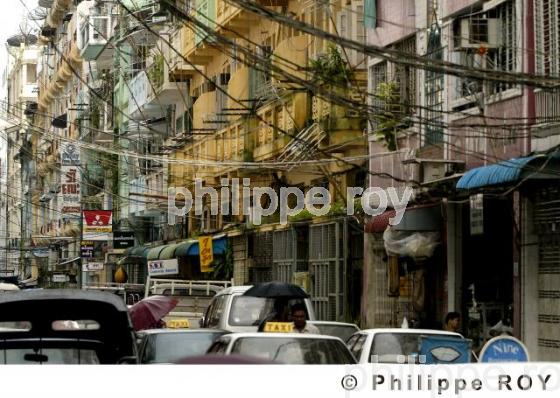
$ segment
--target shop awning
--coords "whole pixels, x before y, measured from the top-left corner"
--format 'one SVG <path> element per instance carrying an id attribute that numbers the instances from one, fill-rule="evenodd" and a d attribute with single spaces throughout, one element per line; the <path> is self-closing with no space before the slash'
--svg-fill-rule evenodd
<path id="1" fill-rule="evenodd" d="M 56 265 L 64 265 L 68 264 L 81 260 L 81 257 L 77 257 L 75 258 L 69 259 L 65 261 L 59 263 Z"/>
<path id="2" fill-rule="evenodd" d="M 426 204 L 418 204 L 407 207 L 403 214 L 401 219 L 397 224 L 392 226 L 393 229 L 399 231 L 437 231 L 441 229 L 442 225 L 442 221 L 440 203 L 430 203 Z M 391 219 L 396 217 L 396 212 L 393 208 L 379 215 L 371 218 L 365 225 L 365 232 L 370 233 L 383 233 L 387 228 Z"/>
<path id="3" fill-rule="evenodd" d="M 160 251 L 159 258 L 161 260 L 166 260 L 175 258 L 175 252 L 177 248 L 180 244 L 170 244 L 165 246 L 161 252 Z"/>
<path id="4" fill-rule="evenodd" d="M 518 182 L 521 178 L 524 170 L 530 163 L 537 159 L 546 160 L 549 155 L 541 154 L 531 156 L 515 158 L 490 165 L 476 168 L 468 171 L 457 181 L 456 189 L 471 189 L 492 186 L 501 185 Z M 533 173 L 540 172 L 539 165 L 534 165 L 529 172 Z"/>
<path id="5" fill-rule="evenodd" d="M 370 233 L 383 233 L 389 224 L 389 219 L 395 217 L 396 213 L 395 210 L 388 210 L 383 213 L 377 216 L 372 217 L 365 225 L 365 232 Z"/>
<path id="6" fill-rule="evenodd" d="M 199 247 L 198 240 L 189 240 L 179 244 L 175 250 L 175 257 L 194 256 L 199 256 Z M 213 244 L 213 254 L 218 255 L 225 253 L 227 245 L 227 237 L 224 233 L 223 234 L 212 237 Z"/>
<path id="7" fill-rule="evenodd" d="M 227 237 L 224 235 L 220 235 L 212 238 L 213 252 L 214 255 L 219 255 L 225 253 L 227 244 Z M 191 255 L 198 256 L 199 254 L 199 248 L 198 241 L 196 241 L 196 244 L 191 247 L 187 255 Z"/>
<path id="8" fill-rule="evenodd" d="M 161 246 L 157 246 L 150 249 L 147 253 L 147 260 L 149 261 L 156 260 L 160 259 L 160 253 L 165 249 L 167 245 L 163 245 Z"/>
<path id="9" fill-rule="evenodd" d="M 195 245 L 198 245 L 198 241 L 194 240 L 188 240 L 178 244 L 178 245 L 175 250 L 175 254 L 174 252 L 175 257 L 184 257 L 189 255 L 190 248 Z"/>

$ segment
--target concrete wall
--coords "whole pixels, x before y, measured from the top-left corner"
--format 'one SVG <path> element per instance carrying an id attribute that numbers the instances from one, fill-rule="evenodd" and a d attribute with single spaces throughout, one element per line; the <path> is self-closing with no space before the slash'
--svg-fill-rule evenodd
<path id="1" fill-rule="evenodd" d="M 414 0 L 378 0 L 377 18 L 378 24 L 376 29 L 369 30 L 368 35 L 368 43 L 372 45 L 386 46 L 398 41 L 405 37 L 414 33 L 416 29 L 416 9 Z"/>

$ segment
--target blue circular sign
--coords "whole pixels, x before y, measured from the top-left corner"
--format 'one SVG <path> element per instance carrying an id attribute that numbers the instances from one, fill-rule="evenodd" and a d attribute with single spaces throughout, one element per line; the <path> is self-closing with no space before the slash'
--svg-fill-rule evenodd
<path id="1" fill-rule="evenodd" d="M 479 362 L 529 362 L 529 355 L 525 346 L 521 341 L 511 336 L 498 336 L 487 342 L 483 348 L 480 355 Z"/>

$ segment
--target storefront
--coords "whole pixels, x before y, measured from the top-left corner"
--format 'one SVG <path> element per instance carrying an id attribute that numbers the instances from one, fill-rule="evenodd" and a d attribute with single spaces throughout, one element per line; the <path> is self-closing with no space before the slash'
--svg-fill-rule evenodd
<path id="1" fill-rule="evenodd" d="M 445 245 L 443 238 L 444 224 L 442 203 L 434 203 L 410 206 L 406 211 L 401 222 L 394 226 L 389 226 L 389 221 L 396 215 L 392 209 L 379 216 L 371 218 L 366 225 L 364 276 L 362 307 L 363 327 L 400 327 L 405 319 L 410 327 L 439 328 L 438 322 L 443 318 L 446 305 L 445 286 L 446 268 Z"/>

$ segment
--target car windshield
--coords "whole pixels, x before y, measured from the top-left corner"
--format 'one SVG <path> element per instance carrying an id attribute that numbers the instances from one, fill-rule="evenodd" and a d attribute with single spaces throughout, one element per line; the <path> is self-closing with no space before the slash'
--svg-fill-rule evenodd
<path id="1" fill-rule="evenodd" d="M 219 333 L 194 332 L 187 332 L 183 333 L 163 333 L 155 335 L 155 344 L 148 346 L 145 361 L 151 363 L 166 363 L 173 362 L 182 358 L 204 354 L 212 344 L 220 335 Z"/>
<path id="2" fill-rule="evenodd" d="M 271 312 L 273 308 L 274 300 L 269 298 L 264 298 L 236 295 L 232 300 L 231 309 L 229 319 L 229 324 L 233 326 L 257 326 L 261 320 L 269 313 Z"/>
<path id="3" fill-rule="evenodd" d="M 319 330 L 322 335 L 332 336 L 341 338 L 341 340 L 346 341 L 355 333 L 359 330 L 356 326 L 352 325 L 342 325 L 320 324 L 314 324 Z"/>
<path id="4" fill-rule="evenodd" d="M 408 356 L 418 354 L 419 350 L 419 336 L 444 337 L 461 338 L 454 335 L 422 333 L 380 333 L 375 334 L 370 356 L 370 362 L 376 363 L 374 362 L 396 363 L 404 361 Z"/>
<path id="5" fill-rule="evenodd" d="M 356 362 L 342 342 L 326 339 L 298 338 L 284 337 L 286 338 L 264 337 L 247 337 L 237 339 L 232 348 L 232 353 L 256 357 L 271 361 L 288 364 L 351 364 Z"/>
<path id="6" fill-rule="evenodd" d="M 248 296 L 238 295 L 233 297 L 228 323 L 232 326 L 258 326 L 263 319 L 274 312 L 275 305 L 279 299 L 267 298 L 263 298 Z M 300 299 L 291 299 L 291 300 L 280 302 L 284 306 L 283 308 L 288 316 L 289 310 L 295 303 L 305 303 Z M 306 319 L 309 319 L 308 314 Z"/>
<path id="7" fill-rule="evenodd" d="M 68 348 L 44 348 L 40 349 L 26 348 L 10 348 L 8 349 L 0 350 L 0 363 L 9 364 L 28 364 L 26 365 L 39 364 L 99 364 L 100 362 L 95 350 L 90 349 Z"/>

